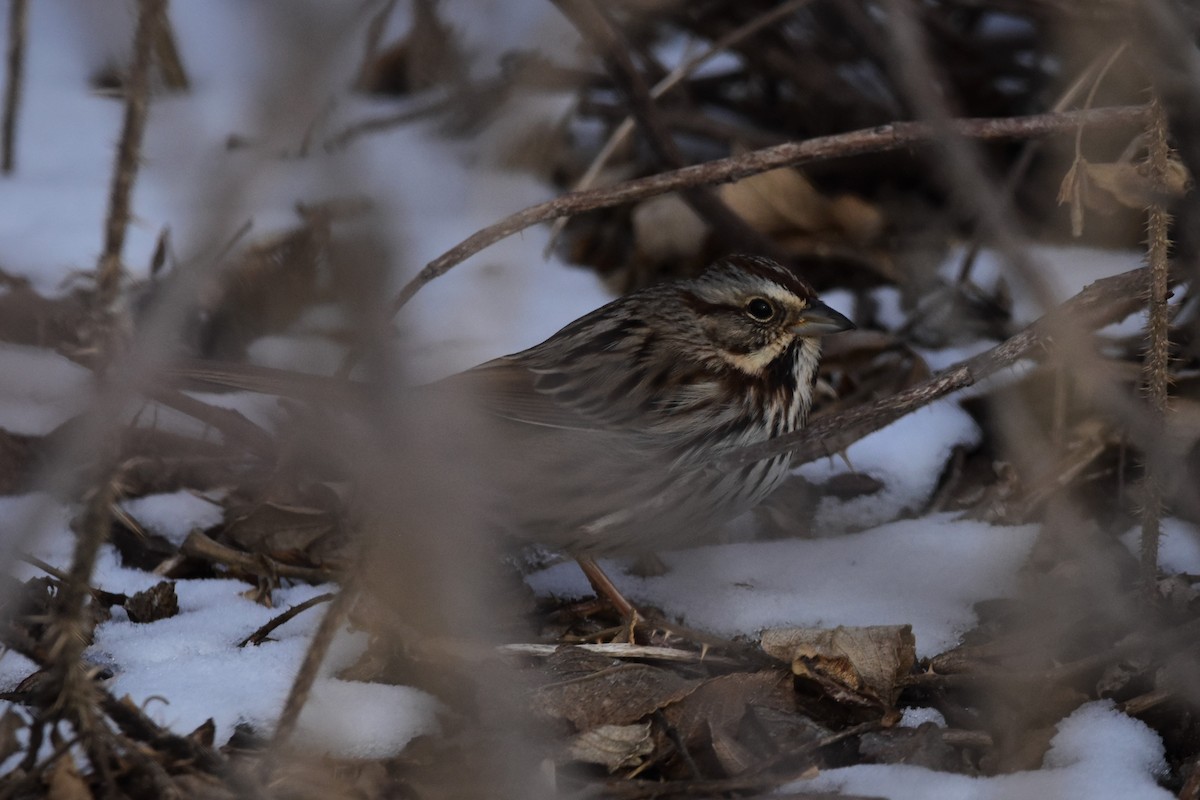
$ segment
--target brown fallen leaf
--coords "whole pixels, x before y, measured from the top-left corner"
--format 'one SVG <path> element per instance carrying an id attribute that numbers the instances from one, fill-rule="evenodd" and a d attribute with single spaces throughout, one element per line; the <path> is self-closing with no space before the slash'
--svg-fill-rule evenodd
<path id="1" fill-rule="evenodd" d="M 840 627 L 834 629 L 800 628 L 770 630 L 763 633 L 760 643 L 765 652 L 792 665 L 792 671 L 799 678 L 817 682 L 835 701 L 866 705 L 878 703 L 890 710 L 899 694 L 901 679 L 910 673 L 916 661 L 914 639 L 910 625 L 894 626 Z"/>
<path id="2" fill-rule="evenodd" d="M 791 676 L 786 670 L 765 670 L 757 672 L 742 672 L 719 676 L 709 680 L 664 710 L 666 719 L 689 748 L 710 747 L 713 756 L 727 776 L 737 775 L 758 764 L 765 755 L 760 738 L 749 739 L 741 734 L 742 723 L 753 707 L 761 707 L 779 711 L 794 711 L 796 706 Z"/>
<path id="3" fill-rule="evenodd" d="M 721 187 L 718 193 L 727 206 L 758 231 L 768 234 L 795 232 L 812 233 L 834 233 L 856 242 L 868 242 L 879 236 L 884 227 L 883 216 L 871 203 L 851 195 L 844 195 L 831 199 L 824 195 L 798 169 L 781 168 L 755 175 Z"/>
<path id="4" fill-rule="evenodd" d="M 567 746 L 568 757 L 572 760 L 603 765 L 611 772 L 638 766 L 654 751 L 654 739 L 650 722 L 640 724 L 624 725 L 602 725 L 583 732 L 572 739 Z"/>
<path id="5" fill-rule="evenodd" d="M 137 593 L 127 599 L 123 607 L 133 623 L 148 623 L 172 617 L 179 613 L 178 599 L 175 590 L 175 583 L 171 581 L 162 581 L 148 589 Z"/>
<path id="6" fill-rule="evenodd" d="M 6 761 L 9 757 L 22 750 L 24 746 L 17 736 L 17 731 L 26 727 L 26 720 L 10 706 L 0 718 L 0 762 Z"/>
<path id="7" fill-rule="evenodd" d="M 646 665 L 632 664 L 608 668 L 585 676 L 543 686 L 533 693 L 532 704 L 534 711 L 545 716 L 569 720 L 578 730 L 584 731 L 604 725 L 626 725 L 639 721 L 648 714 L 680 699 L 696 689 L 703 681 L 684 679 L 672 671 Z"/>
<path id="8" fill-rule="evenodd" d="M 50 800 L 92 800 L 93 796 L 86 783 L 81 777 L 70 754 L 65 754 L 57 760 L 49 777 L 46 798 Z"/>
<path id="9" fill-rule="evenodd" d="M 1074 161 L 1061 182 L 1057 199 L 1059 205 L 1070 204 L 1072 233 L 1076 237 L 1082 236 L 1085 208 L 1107 216 L 1123 208 L 1142 210 L 1154 202 L 1182 197 L 1192 185 L 1192 178 L 1189 171 L 1177 157 L 1168 157 L 1165 185 L 1161 189 L 1156 186 L 1145 162 L 1137 163 L 1129 160 L 1101 163 L 1092 163 L 1080 157 Z"/>

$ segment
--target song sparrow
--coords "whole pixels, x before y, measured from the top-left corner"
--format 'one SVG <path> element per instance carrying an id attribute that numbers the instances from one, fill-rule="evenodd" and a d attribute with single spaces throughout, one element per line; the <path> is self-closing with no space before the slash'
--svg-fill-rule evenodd
<path id="1" fill-rule="evenodd" d="M 791 271 L 769 259 L 736 254 L 720 260 L 695 279 L 661 284 L 624 296 L 571 323 L 536 347 L 480 365 L 427 387 L 422 396 L 437 403 L 440 390 L 476 401 L 489 420 L 493 441 L 476 446 L 492 480 L 486 504 L 488 516 L 511 534 L 565 551 L 578 558 L 589 578 L 627 616 L 631 609 L 591 559 L 596 556 L 649 552 L 703 540 L 705 533 L 758 503 L 778 485 L 789 469 L 788 453 L 731 468 L 720 459 L 732 450 L 801 428 L 809 411 L 818 366 L 821 336 L 854 327 L 846 317 L 819 301 L 812 289 Z M 256 391 L 281 391 L 272 370 L 236 370 L 199 365 L 174 374 Z"/>
<path id="2" fill-rule="evenodd" d="M 820 302 L 811 288 L 788 269 L 768 259 L 737 254 L 718 261 L 695 279 L 657 285 L 622 297 L 573 322 L 536 347 L 488 362 L 442 382 L 469 392 L 497 419 L 503 454 L 496 471 L 497 515 L 511 533 L 563 550 L 586 561 L 589 557 L 664 549 L 684 544 L 757 504 L 779 484 L 789 469 L 790 455 L 783 454 L 733 469 L 718 462 L 720 456 L 735 448 L 801 428 L 808 414 L 819 361 L 820 336 L 854 327 L 846 317 Z"/>

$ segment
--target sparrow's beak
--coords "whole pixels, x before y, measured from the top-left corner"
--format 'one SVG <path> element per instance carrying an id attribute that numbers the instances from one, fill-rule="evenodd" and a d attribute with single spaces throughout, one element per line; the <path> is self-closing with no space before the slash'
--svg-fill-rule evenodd
<path id="1" fill-rule="evenodd" d="M 855 329 L 855 325 L 852 321 L 842 314 L 819 301 L 813 301 L 802 313 L 798 322 L 792 329 L 795 334 L 805 337 L 820 336 Z"/>

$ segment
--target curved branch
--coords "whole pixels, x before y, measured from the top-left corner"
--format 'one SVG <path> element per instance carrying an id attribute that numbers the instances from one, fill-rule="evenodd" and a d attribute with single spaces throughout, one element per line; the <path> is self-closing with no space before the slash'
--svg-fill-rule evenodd
<path id="1" fill-rule="evenodd" d="M 728 183 L 777 168 L 925 145 L 939 141 L 943 132 L 941 126 L 920 122 L 900 122 L 873 128 L 793 142 L 586 191 L 572 192 L 527 208 L 471 235 L 432 261 L 401 289 L 392 304 L 392 314 L 398 312 L 422 287 L 476 253 L 498 241 L 538 223 L 578 213 L 620 205 L 687 188 Z M 996 141 L 1033 138 L 1074 131 L 1080 126 L 1107 127 L 1142 125 L 1148 120 L 1149 106 L 1131 106 L 1006 118 L 957 119 L 948 125 L 952 134 L 981 141 Z"/>

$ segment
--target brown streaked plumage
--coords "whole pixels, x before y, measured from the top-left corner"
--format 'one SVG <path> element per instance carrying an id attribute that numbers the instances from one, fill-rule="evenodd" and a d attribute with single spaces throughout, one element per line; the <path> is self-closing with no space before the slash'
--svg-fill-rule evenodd
<path id="1" fill-rule="evenodd" d="M 731 470 L 714 462 L 728 450 L 801 428 L 809 410 L 818 365 L 820 336 L 853 327 L 849 320 L 820 302 L 811 288 L 783 266 L 764 258 L 741 255 L 721 259 L 696 279 L 658 285 L 624 296 L 573 322 L 539 345 L 448 378 L 441 385 L 473 393 L 487 413 L 497 418 L 502 451 L 496 478 L 496 513 L 506 531 L 584 557 L 666 549 L 684 544 L 760 502 L 786 476 L 790 458 L 785 454 Z"/>

